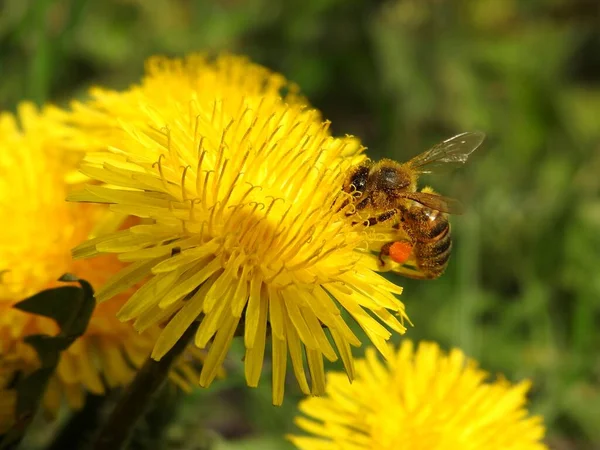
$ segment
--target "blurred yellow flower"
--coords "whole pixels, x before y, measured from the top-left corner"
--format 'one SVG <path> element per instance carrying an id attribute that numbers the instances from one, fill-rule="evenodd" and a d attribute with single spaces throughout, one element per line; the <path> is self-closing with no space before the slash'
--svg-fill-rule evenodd
<path id="1" fill-rule="evenodd" d="M 54 335 L 59 331 L 53 320 L 23 312 L 12 308 L 15 303 L 46 288 L 58 286 L 57 278 L 68 271 L 88 281 L 96 288 L 125 265 L 114 256 L 107 255 L 90 262 L 73 262 L 69 250 L 95 232 L 96 225 L 102 223 L 109 210 L 105 206 L 82 204 L 70 204 L 64 201 L 68 191 L 65 177 L 71 169 L 55 150 L 50 130 L 56 130 L 55 125 L 31 105 L 23 103 L 20 107 L 18 119 L 9 113 L 0 114 L 0 215 L 3 219 L 0 236 L 0 360 L 18 362 L 18 370 L 26 372 L 33 370 L 38 364 L 35 350 L 23 342 L 24 336 L 40 333 Z M 117 300 L 97 306 L 85 335 L 76 341 L 61 357 L 58 368 L 44 399 L 46 410 L 51 413 L 57 410 L 64 396 L 72 407 L 81 407 L 85 390 L 98 394 L 104 393 L 105 386 L 121 386 L 130 381 L 135 372 L 135 367 L 147 358 L 155 341 L 157 328 L 140 336 L 130 325 L 117 320 L 115 314 L 130 293 L 123 292 Z M 7 369 L 7 379 L 13 376 Z M 3 401 L 0 406 L 8 408 Z"/>
<path id="2" fill-rule="evenodd" d="M 489 374 L 479 369 L 474 361 L 467 359 L 461 350 L 454 349 L 445 355 L 435 343 L 422 342 L 415 352 L 411 341 L 405 339 L 397 352 L 385 365 L 377 357 L 372 348 L 367 350 L 365 359 L 357 360 L 357 379 L 351 384 L 343 373 L 333 372 L 327 374 L 327 395 L 321 398 L 309 398 L 300 402 L 299 410 L 310 418 L 300 416 L 296 420 L 297 425 L 313 436 L 288 436 L 298 448 L 305 450 L 359 449 L 456 450 L 540 450 L 548 448 L 542 443 L 544 429 L 541 417 L 530 417 L 525 407 L 527 392 L 531 383 L 525 381 L 512 385 L 504 379 L 486 383 Z"/>
<path id="3" fill-rule="evenodd" d="M 105 185 L 88 185 L 85 191 L 71 195 L 71 200 L 112 204 L 111 210 L 153 221 L 89 241 L 73 250 L 76 258 L 115 252 L 128 266 L 97 294 L 101 302 L 150 277 L 117 314 L 122 321 L 134 320 L 139 331 L 167 321 L 151 355 L 160 360 L 197 318 L 201 322 L 194 341 L 198 348 L 210 348 L 198 383 L 208 387 L 226 355 L 234 335 L 244 332 L 246 381 L 251 387 L 259 384 L 268 332 L 271 336 L 273 367 L 273 403 L 282 403 L 288 352 L 302 392 L 321 395 L 325 387 L 323 356 L 334 361 L 340 354 L 350 378 L 354 372 L 350 347 L 361 344 L 340 313 L 346 309 L 380 351 L 387 353 L 388 328 L 404 333 L 405 306 L 394 296 L 402 290 L 374 272 L 375 258 L 354 249 L 366 245 L 366 230 L 349 225 L 338 211 L 345 199 L 340 191 L 348 167 L 364 158 L 356 138 L 333 138 L 316 110 L 307 109 L 292 85 L 281 76 L 239 57 L 226 55 L 211 61 L 195 54 L 184 60 L 151 59 L 143 82 L 123 93 L 96 89 L 90 102 L 75 104 L 66 119 L 74 127 L 71 148 L 86 150 L 80 142 L 85 135 L 94 137 L 97 153 L 87 154 L 81 172 Z M 304 351 L 313 385 L 309 388 L 303 364 Z"/>

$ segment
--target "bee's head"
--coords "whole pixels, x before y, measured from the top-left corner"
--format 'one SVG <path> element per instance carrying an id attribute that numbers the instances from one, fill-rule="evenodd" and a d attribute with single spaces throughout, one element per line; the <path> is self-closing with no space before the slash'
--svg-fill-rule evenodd
<path id="1" fill-rule="evenodd" d="M 368 165 L 360 165 L 355 168 L 347 179 L 345 184 L 343 188 L 344 192 L 352 193 L 355 197 L 358 197 L 364 193 L 366 189 L 369 177 L 369 173 L 370 169 Z"/>

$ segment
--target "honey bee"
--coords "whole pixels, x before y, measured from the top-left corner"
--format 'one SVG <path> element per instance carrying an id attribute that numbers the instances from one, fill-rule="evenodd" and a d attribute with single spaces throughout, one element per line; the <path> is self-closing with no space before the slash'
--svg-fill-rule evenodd
<path id="1" fill-rule="evenodd" d="M 403 265 L 393 270 L 411 278 L 428 279 L 435 279 L 443 273 L 449 261 L 452 244 L 448 214 L 462 214 L 462 206 L 457 200 L 434 193 L 431 189 L 417 190 L 418 177 L 425 173 L 435 173 L 462 165 L 466 162 L 470 154 L 480 146 L 486 136 L 480 132 L 467 132 L 455 136 L 436 145 L 405 163 L 400 163 L 386 158 L 374 164 L 369 161 L 354 168 L 351 172 L 343 186 L 344 191 L 351 194 L 353 206 L 345 215 L 361 218 L 352 224 L 365 222 L 370 226 L 391 222 L 393 227 L 404 234 L 405 238 L 389 242 L 383 245 L 380 252 L 380 263 L 385 264 L 383 257 L 389 257 L 394 261 Z"/>
<path id="2" fill-rule="evenodd" d="M 391 260 L 401 265 L 393 271 L 411 278 L 422 279 L 435 279 L 442 275 L 448 264 L 452 247 L 451 227 L 447 214 L 421 205 L 417 204 L 410 207 L 400 206 L 400 222 L 393 227 L 402 230 L 407 237 L 397 241 L 388 242 L 382 246 L 379 257 L 381 264 L 385 265 L 384 256 L 388 256 Z"/>

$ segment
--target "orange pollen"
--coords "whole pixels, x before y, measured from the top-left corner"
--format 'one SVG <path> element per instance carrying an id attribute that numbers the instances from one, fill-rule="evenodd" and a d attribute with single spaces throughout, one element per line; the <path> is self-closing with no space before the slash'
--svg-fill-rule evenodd
<path id="1" fill-rule="evenodd" d="M 389 249 L 389 255 L 392 260 L 397 263 L 402 264 L 406 262 L 409 258 L 413 249 L 413 245 L 407 241 L 398 241 L 393 243 Z"/>

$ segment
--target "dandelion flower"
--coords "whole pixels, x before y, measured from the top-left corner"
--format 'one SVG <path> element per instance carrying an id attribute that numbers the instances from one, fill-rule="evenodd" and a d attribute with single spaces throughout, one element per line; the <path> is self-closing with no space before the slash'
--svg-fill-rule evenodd
<path id="1" fill-rule="evenodd" d="M 341 313 L 345 310 L 384 354 L 392 331 L 404 332 L 405 308 L 395 295 L 402 290 L 375 272 L 375 258 L 355 250 L 366 245 L 368 230 L 350 225 L 339 211 L 346 199 L 340 191 L 349 166 L 364 158 L 356 138 L 333 138 L 318 112 L 307 108 L 292 86 L 282 77 L 240 57 L 226 55 L 211 61 L 196 55 L 183 60 L 151 59 L 143 82 L 122 93 L 96 89 L 92 100 L 74 105 L 70 120 L 75 130 L 95 135 L 98 152 L 87 154 L 81 168 L 83 174 L 106 185 L 91 185 L 71 196 L 70 200 L 110 204 L 113 211 L 143 218 L 147 223 L 89 241 L 73 250 L 76 258 L 116 252 L 120 260 L 130 264 L 98 292 L 99 302 L 145 281 L 117 314 L 122 321 L 132 320 L 139 331 L 165 323 L 151 356 L 157 360 L 166 354 L 195 320 L 201 321 L 194 340 L 196 346 L 209 351 L 198 382 L 208 387 L 226 355 L 234 335 L 243 332 L 246 351 L 245 372 L 247 383 L 255 387 L 259 383 L 268 333 L 271 341 L 273 365 L 273 403 L 282 403 L 288 352 L 302 392 L 320 395 L 325 387 L 323 356 L 333 361 L 340 355 L 350 378 L 353 374 L 351 347 L 361 344 Z M 309 388 L 304 366 L 305 355 L 312 382 Z M 281 99 L 283 89 L 291 93 Z"/>
<path id="2" fill-rule="evenodd" d="M 60 285 L 56 280 L 65 273 L 69 272 L 89 281 L 96 288 L 125 265 L 113 255 L 107 255 L 92 261 L 73 261 L 70 254 L 71 248 L 93 234 L 108 212 L 102 205 L 70 204 L 64 201 L 69 189 L 64 179 L 70 169 L 49 144 L 54 140 L 45 131 L 55 128 L 32 105 L 22 104 L 19 110 L 19 124 L 13 115 L 6 113 L 0 114 L 0 217 L 4 218 L 0 235 L 0 359 L 19 362 L 19 370 L 26 372 L 35 369 L 38 363 L 34 349 L 22 341 L 25 336 L 39 333 L 53 335 L 59 331 L 53 320 L 20 311 L 11 307 L 17 302 L 42 290 Z M 135 372 L 134 366 L 141 364 L 148 355 L 156 337 L 156 329 L 140 335 L 130 325 L 117 320 L 115 314 L 130 293 L 124 292 L 116 300 L 97 306 L 85 335 L 76 341 L 62 354 L 56 374 L 52 379 L 44 400 L 47 412 L 55 412 L 65 396 L 72 408 L 82 406 L 84 391 L 103 394 L 106 384 L 110 387 L 122 386 L 130 381 Z M 2 408 L 9 406 L 2 402 Z"/>
<path id="3" fill-rule="evenodd" d="M 384 364 L 377 357 L 372 348 L 367 350 L 365 359 L 357 361 L 357 379 L 351 384 L 342 373 L 332 372 L 327 375 L 327 395 L 321 398 L 311 398 L 301 401 L 299 410 L 309 418 L 301 416 L 296 419 L 297 425 L 312 436 L 289 436 L 290 440 L 301 450 L 361 449 L 460 450 L 540 450 L 548 448 L 540 442 L 545 432 L 541 417 L 531 417 L 525 408 L 527 392 L 530 384 L 526 381 L 513 385 L 503 379 L 492 382 L 486 381 L 488 374 L 481 370 L 457 348 L 444 355 L 436 343 L 422 342 L 415 352 L 412 342 L 404 340 L 397 353 Z"/>

